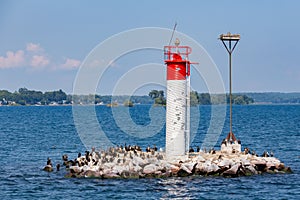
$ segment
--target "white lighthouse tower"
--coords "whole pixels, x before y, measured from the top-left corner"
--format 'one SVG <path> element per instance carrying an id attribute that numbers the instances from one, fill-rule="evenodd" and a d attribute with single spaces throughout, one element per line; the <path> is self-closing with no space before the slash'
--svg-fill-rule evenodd
<path id="1" fill-rule="evenodd" d="M 168 160 L 179 159 L 186 156 L 186 152 L 189 150 L 190 138 L 190 125 L 189 121 L 190 113 L 189 104 L 190 98 L 190 66 L 191 62 L 189 61 L 188 56 L 191 52 L 191 48 L 187 46 L 179 46 L 180 43 L 178 39 L 175 40 L 175 46 L 165 46 L 164 49 L 165 64 L 167 65 L 167 91 L 166 114 L 166 156 Z"/>

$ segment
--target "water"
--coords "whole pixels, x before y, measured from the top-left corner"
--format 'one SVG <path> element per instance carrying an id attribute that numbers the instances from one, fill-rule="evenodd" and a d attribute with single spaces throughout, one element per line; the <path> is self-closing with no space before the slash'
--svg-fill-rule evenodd
<path id="1" fill-rule="evenodd" d="M 253 105 L 251 106 L 233 106 L 233 123 L 236 136 L 242 140 L 242 146 L 254 149 L 260 154 L 265 150 L 273 151 L 276 157 L 292 168 L 295 173 L 289 174 L 279 174 L 273 175 L 267 174 L 248 177 L 229 178 L 217 177 L 199 177 L 155 179 L 110 180 L 92 179 L 72 179 L 64 178 L 65 171 L 48 173 L 41 170 L 46 163 L 47 157 L 51 157 L 53 163 L 61 162 L 61 155 L 67 153 L 72 159 L 80 152 L 85 152 L 85 147 L 77 134 L 72 115 L 72 107 L 0 107 L 0 194 L 3 199 L 83 199 L 167 199 L 171 198 L 186 199 L 239 199 L 243 198 L 256 199 L 300 199 L 300 123 L 300 105 Z M 149 145 L 155 144 L 159 147 L 164 147 L 164 136 L 165 126 L 162 127 L 156 135 L 146 138 L 138 138 L 127 134 L 114 122 L 111 108 L 100 106 L 96 108 L 97 116 L 103 130 L 114 144 L 138 144 L 144 148 Z M 209 125 L 211 106 L 200 106 L 200 124 L 193 142 L 192 146 L 201 145 Z M 136 124 L 144 126 L 150 124 L 149 106 L 141 106 L 130 107 L 130 114 Z M 217 144 L 228 134 L 228 126 L 225 126 Z M 125 109 L 123 106 L 112 109 Z M 87 106 L 81 109 L 89 109 Z"/>

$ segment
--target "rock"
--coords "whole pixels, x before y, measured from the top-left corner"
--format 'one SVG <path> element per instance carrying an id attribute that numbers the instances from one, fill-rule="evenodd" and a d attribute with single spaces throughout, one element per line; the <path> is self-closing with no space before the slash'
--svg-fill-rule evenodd
<path id="1" fill-rule="evenodd" d="M 276 169 L 280 171 L 284 169 L 285 167 L 283 163 L 279 163 L 281 164 L 276 165 Z"/>
<path id="2" fill-rule="evenodd" d="M 192 171 L 194 167 L 195 163 L 191 163 L 193 162 L 189 163 L 185 163 L 183 164 L 188 170 L 192 172 Z"/>
<path id="3" fill-rule="evenodd" d="M 193 165 L 193 169 L 191 170 L 192 174 L 195 174 L 197 165 L 199 164 L 197 163 L 196 163 Z"/>
<path id="4" fill-rule="evenodd" d="M 108 174 L 112 173 L 112 169 L 109 168 L 105 168 L 103 171 L 104 176 L 106 174 Z"/>
<path id="5" fill-rule="evenodd" d="M 143 170 L 143 173 L 146 174 L 151 174 L 155 173 L 156 169 L 157 169 L 156 165 L 152 164 L 148 164 L 150 165 L 146 165 Z"/>
<path id="6" fill-rule="evenodd" d="M 154 173 L 155 177 L 160 178 L 162 176 L 162 172 L 161 171 L 157 171 Z"/>
<path id="7" fill-rule="evenodd" d="M 251 164 L 258 165 L 266 165 L 266 161 L 261 159 L 254 159 L 250 161 Z"/>
<path id="8" fill-rule="evenodd" d="M 182 164 L 179 170 L 179 171 L 182 170 L 188 173 L 188 174 L 192 174 L 191 170 L 186 166 L 187 165 Z"/>
<path id="9" fill-rule="evenodd" d="M 46 165 L 43 169 L 44 171 L 51 172 L 53 171 L 53 167 L 50 165 Z"/>
<path id="10" fill-rule="evenodd" d="M 232 176 L 236 176 L 238 171 L 240 167 L 240 164 L 236 164 L 234 165 L 229 169 L 224 172 L 223 171 L 223 175 L 228 176 L 226 175 Z"/>
<path id="11" fill-rule="evenodd" d="M 125 170 L 121 173 L 121 177 L 125 178 L 129 178 L 130 176 L 130 172 L 126 170 Z"/>
<path id="12" fill-rule="evenodd" d="M 106 163 L 102 166 L 105 168 L 111 168 L 115 166 L 115 164 L 113 163 Z"/>
<path id="13" fill-rule="evenodd" d="M 101 174 L 98 172 L 90 170 L 85 171 L 83 172 L 83 176 L 89 178 L 97 178 L 101 177 Z"/>
<path id="14" fill-rule="evenodd" d="M 192 174 L 190 171 L 187 171 L 181 168 L 182 169 L 179 169 L 178 173 L 177 171 L 177 176 L 180 177 L 186 177 Z M 187 169 L 186 167 L 185 169 Z"/>
<path id="15" fill-rule="evenodd" d="M 256 174 L 260 174 L 264 172 L 273 173 L 287 173 L 292 171 L 289 167 L 285 167 L 279 160 L 273 157 L 257 157 L 249 154 L 245 155 L 237 151 L 236 153 L 229 152 L 221 154 L 221 151 L 216 151 L 215 154 L 211 154 L 200 152 L 184 157 L 179 157 L 173 160 L 167 160 L 164 158 L 165 154 L 154 152 L 148 153 L 142 152 L 138 152 L 131 150 L 124 152 L 116 152 L 112 147 L 111 151 L 102 151 L 101 154 L 93 151 L 92 156 L 88 159 L 84 156 L 79 156 L 74 160 L 69 160 L 68 162 L 66 155 L 64 158 L 66 166 L 66 170 L 70 169 L 70 173 L 65 176 L 68 177 L 78 177 L 113 178 L 141 178 L 145 177 L 154 178 L 154 177 L 158 178 L 176 176 L 181 177 L 190 176 L 194 174 L 203 175 L 214 175 L 214 174 L 233 177 L 238 176 L 244 176 Z M 52 165 L 47 165 L 42 169 L 46 171 L 53 171 Z"/>
<path id="16" fill-rule="evenodd" d="M 230 168 L 233 164 L 233 162 L 231 160 L 225 159 L 221 161 L 218 165 L 219 167 L 224 168 Z"/>
<path id="17" fill-rule="evenodd" d="M 243 158 L 241 160 L 243 166 L 250 166 L 251 164 L 252 163 L 248 160 Z"/>
<path id="18" fill-rule="evenodd" d="M 135 179 L 140 178 L 140 173 L 138 172 L 131 172 L 129 178 L 137 178 Z"/>
<path id="19" fill-rule="evenodd" d="M 293 173 L 290 167 L 286 167 L 282 170 L 286 173 Z"/>
<path id="20" fill-rule="evenodd" d="M 243 169 L 245 169 L 246 175 L 251 175 L 258 174 L 258 173 L 255 168 L 251 165 L 249 166 L 247 166 Z"/>
<path id="21" fill-rule="evenodd" d="M 266 163 L 259 163 L 255 164 L 256 168 L 258 171 L 262 171 L 262 172 L 266 171 L 267 167 L 266 169 Z"/>
<path id="22" fill-rule="evenodd" d="M 112 172 L 116 174 L 120 174 L 127 169 L 123 166 L 117 165 L 116 165 L 112 168 Z"/>
<path id="23" fill-rule="evenodd" d="M 83 169 L 77 166 L 70 166 L 70 172 L 73 173 L 80 173 L 82 170 Z"/>
<path id="24" fill-rule="evenodd" d="M 205 162 L 206 160 L 200 155 L 196 156 L 193 160 L 193 161 L 198 163 L 201 162 Z"/>
<path id="25" fill-rule="evenodd" d="M 179 167 L 174 165 L 170 165 L 170 169 L 173 174 L 177 174 L 177 172 L 178 172 L 180 168 Z"/>
<path id="26" fill-rule="evenodd" d="M 274 171 L 276 169 L 276 165 L 275 164 L 271 162 L 267 162 L 266 165 L 267 169 L 270 170 Z"/>
<path id="27" fill-rule="evenodd" d="M 143 168 L 138 165 L 136 167 L 135 165 L 133 169 L 135 172 L 139 172 L 143 170 Z"/>
<path id="28" fill-rule="evenodd" d="M 133 158 L 133 162 L 132 160 L 133 164 L 138 165 L 141 167 L 143 167 L 148 163 L 140 157 L 136 156 L 134 157 Z"/>
<path id="29" fill-rule="evenodd" d="M 207 167 L 207 173 L 210 174 L 214 174 L 218 172 L 220 168 L 215 164 L 213 163 Z"/>
<path id="30" fill-rule="evenodd" d="M 117 174 L 113 173 L 109 173 L 107 174 L 103 174 L 103 178 L 111 179 L 112 178 L 119 178 L 121 177 Z"/>
<path id="31" fill-rule="evenodd" d="M 256 165 L 255 166 L 257 170 L 257 171 L 261 171 L 262 172 L 266 171 L 266 161 L 261 159 L 257 160 L 258 159 L 255 159 L 250 161 L 252 165 Z"/>
<path id="32" fill-rule="evenodd" d="M 164 178 L 171 177 L 172 174 L 170 172 L 166 171 L 167 172 L 162 173 L 161 178 Z"/>
<path id="33" fill-rule="evenodd" d="M 198 163 L 196 167 L 195 172 L 197 175 L 205 175 L 206 173 L 205 166 L 204 168 L 204 163 Z"/>

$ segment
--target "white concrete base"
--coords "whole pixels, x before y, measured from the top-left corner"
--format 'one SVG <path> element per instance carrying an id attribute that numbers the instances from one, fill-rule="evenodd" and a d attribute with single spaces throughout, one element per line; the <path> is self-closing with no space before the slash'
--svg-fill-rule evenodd
<path id="1" fill-rule="evenodd" d="M 236 141 L 231 144 L 230 142 L 226 142 L 224 145 L 224 142 L 221 146 L 221 152 L 224 153 L 230 153 L 237 152 L 241 152 L 241 144 L 237 144 L 239 143 Z"/>
<path id="2" fill-rule="evenodd" d="M 184 162 L 188 160 L 189 158 L 189 156 L 187 155 L 181 155 L 177 156 L 170 156 L 166 157 L 166 161 L 173 164 L 177 164 L 181 161 Z"/>

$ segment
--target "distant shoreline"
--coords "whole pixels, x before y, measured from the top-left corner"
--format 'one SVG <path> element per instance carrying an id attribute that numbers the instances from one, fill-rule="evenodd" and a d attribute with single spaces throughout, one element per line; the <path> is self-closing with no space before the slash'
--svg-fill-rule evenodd
<path id="1" fill-rule="evenodd" d="M 0 105 L 0 107 L 59 107 L 84 106 L 101 106 L 111 108 L 105 104 L 104 105 L 90 104 L 60 104 L 56 105 Z M 254 103 L 250 104 L 240 104 L 242 105 L 233 104 L 233 106 L 291 106 L 295 105 L 296 106 L 300 106 L 300 103 Z M 152 104 L 136 104 L 132 107 L 137 106 L 141 106 L 150 105 L 156 107 L 166 107 L 164 106 Z M 199 104 L 201 105 L 192 106 L 190 107 L 205 106 L 203 107 L 210 106 L 215 106 L 224 105 L 226 104 L 215 104 L 203 105 Z M 123 107 L 128 107 L 121 104 L 121 105 L 115 106 L 112 108 Z M 228 104 L 226 105 L 228 106 L 230 105 Z"/>
<path id="2" fill-rule="evenodd" d="M 143 104 L 141 105 L 150 104 L 160 104 L 164 105 L 165 97 L 163 96 L 159 99 L 152 96 L 153 91 L 159 93 L 160 91 L 163 95 L 163 91 L 152 90 L 148 95 L 118 95 L 118 96 L 94 94 L 86 95 L 75 95 L 67 94 L 62 90 L 42 92 L 40 91 L 30 90 L 26 88 L 21 88 L 13 93 L 6 90 L 0 90 L 0 106 L 20 106 L 18 105 L 26 106 L 30 105 L 35 106 L 58 106 L 81 105 L 116 105 L 120 106 L 124 104 L 132 105 Z M 255 92 L 243 93 L 232 93 L 232 101 L 233 105 L 300 105 L 300 93 L 294 92 L 290 93 L 274 92 L 255 93 Z M 229 104 L 230 99 L 228 94 L 220 94 L 200 93 L 196 91 L 191 91 L 190 100 L 191 106 L 202 105 L 222 105 Z"/>

